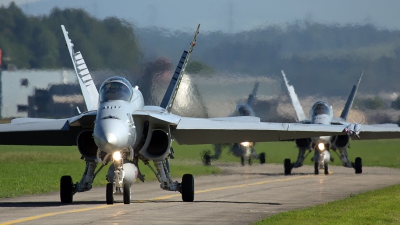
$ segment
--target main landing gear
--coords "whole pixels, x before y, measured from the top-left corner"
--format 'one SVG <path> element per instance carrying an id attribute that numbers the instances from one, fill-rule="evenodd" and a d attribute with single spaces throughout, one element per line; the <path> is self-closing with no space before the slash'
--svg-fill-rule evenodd
<path id="1" fill-rule="evenodd" d="M 73 185 L 71 176 L 62 176 L 60 182 L 60 198 L 62 203 L 72 203 L 73 199 L 74 191 L 74 185 Z"/>
<path id="2" fill-rule="evenodd" d="M 182 195 L 182 200 L 185 202 L 193 202 L 194 200 L 194 178 L 192 174 L 184 174 L 182 178 L 181 189 L 180 191 Z"/>
<path id="3" fill-rule="evenodd" d="M 287 157 L 284 161 L 284 171 L 285 175 L 290 175 L 291 173 L 292 167 L 293 169 L 293 164 L 292 164 L 290 159 L 288 158 Z"/>
<path id="4" fill-rule="evenodd" d="M 356 175 L 357 174 L 361 174 L 362 172 L 362 159 L 360 157 L 356 157 L 355 162 L 353 165 L 355 170 Z"/>

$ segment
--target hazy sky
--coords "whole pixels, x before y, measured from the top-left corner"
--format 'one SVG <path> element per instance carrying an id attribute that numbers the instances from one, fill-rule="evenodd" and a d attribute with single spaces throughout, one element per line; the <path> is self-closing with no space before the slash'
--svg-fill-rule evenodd
<path id="1" fill-rule="evenodd" d="M 116 16 L 134 23 L 138 26 L 156 26 L 177 29 L 189 29 L 194 30 L 197 24 L 201 22 L 203 31 L 216 30 L 222 30 L 228 32 L 233 32 L 252 29 L 258 26 L 276 24 L 283 24 L 297 20 L 308 20 L 332 24 L 359 24 L 372 23 L 379 27 L 400 30 L 400 1 L 396 0 L 284 0 L 262 0 L 173 0 L 98 0 L 14 0 L 26 13 L 34 15 L 48 14 L 54 6 L 62 8 L 69 7 L 76 7 L 83 8 L 94 16 L 102 19 L 109 16 Z M 0 0 L 0 4 L 8 4 L 11 0 Z"/>

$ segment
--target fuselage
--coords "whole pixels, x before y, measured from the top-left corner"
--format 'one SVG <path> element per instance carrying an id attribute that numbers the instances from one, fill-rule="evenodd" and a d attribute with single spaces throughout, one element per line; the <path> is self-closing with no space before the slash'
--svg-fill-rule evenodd
<path id="1" fill-rule="evenodd" d="M 244 142 L 240 143 L 234 143 L 230 150 L 234 155 L 240 157 L 240 156 L 244 156 L 248 157 L 251 153 L 252 148 L 256 144 L 253 142 Z M 236 107 L 236 109 L 233 115 L 244 116 L 255 116 L 254 110 L 248 102 L 250 102 L 249 100 L 246 102 L 238 103 Z M 248 99 L 253 98 L 254 100 L 254 95 L 250 95 Z"/>
<path id="2" fill-rule="evenodd" d="M 313 124 L 327 124 L 325 125 L 331 124 L 331 123 L 333 119 L 333 112 L 332 108 L 327 102 L 323 101 L 318 101 L 312 105 L 310 112 L 310 117 L 312 125 Z M 332 136 L 319 136 L 317 137 L 313 137 L 311 138 L 312 142 L 312 146 L 316 146 L 320 143 L 326 144 L 330 144 L 333 138 Z"/>
<path id="3" fill-rule="evenodd" d="M 132 88 L 131 84 L 125 79 L 121 77 L 111 77 L 104 81 L 100 88 L 99 95 L 99 108 L 97 112 L 93 134 L 94 140 L 98 148 L 107 153 L 112 153 L 116 151 L 125 151 L 129 149 L 129 147 L 134 147 L 137 137 L 136 127 L 131 113 L 144 107 L 144 101 L 141 92 L 135 88 Z"/>

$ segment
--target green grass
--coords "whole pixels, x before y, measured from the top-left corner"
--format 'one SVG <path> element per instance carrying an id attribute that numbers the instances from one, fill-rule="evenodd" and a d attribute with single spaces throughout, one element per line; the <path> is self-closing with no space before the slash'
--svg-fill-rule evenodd
<path id="1" fill-rule="evenodd" d="M 59 190 L 59 180 L 62 175 L 71 175 L 74 182 L 79 181 L 84 171 L 85 166 L 85 162 L 80 159 L 80 154 L 76 147 L 21 146 L 0 146 L 0 158 L 1 172 L 0 181 L 1 185 L 0 190 L 0 198 L 5 198 L 31 194 L 35 194 L 46 193 Z M 200 156 L 201 146 L 196 146 L 193 151 L 180 147 L 175 147 L 176 155 L 180 155 L 177 159 L 171 160 L 171 176 L 179 181 L 184 173 L 190 173 L 195 176 L 209 174 L 215 174 L 220 172 L 220 169 L 212 166 L 208 167 L 201 165 Z M 99 186 L 107 184 L 105 177 L 108 169 L 108 165 L 100 171 L 93 183 L 94 186 Z M 146 165 L 140 164 L 141 172 L 145 174 L 146 181 L 156 180 L 155 176 Z M 190 155 L 195 155 L 199 160 L 192 160 Z"/>
<path id="2" fill-rule="evenodd" d="M 400 224 L 400 198 L 400 185 L 397 185 L 356 195 L 351 195 L 344 199 L 300 210 L 295 210 L 274 215 L 255 223 L 255 225 L 268 224 L 290 225 L 295 224 L 363 224 Z"/>

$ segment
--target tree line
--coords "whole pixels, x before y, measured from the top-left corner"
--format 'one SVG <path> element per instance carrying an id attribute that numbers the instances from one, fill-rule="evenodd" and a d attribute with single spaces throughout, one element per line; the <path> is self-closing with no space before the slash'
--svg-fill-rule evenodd
<path id="1" fill-rule="evenodd" d="M 0 6 L 0 47 L 3 53 L 3 69 L 7 69 L 7 66 L 12 65 L 19 69 L 48 69 L 71 68 L 72 66 L 68 51 L 65 45 L 65 40 L 60 25 L 65 25 L 71 39 L 75 46 L 75 49 L 81 51 L 87 64 L 94 70 L 102 69 L 123 70 L 134 72 L 140 70 L 140 63 L 142 56 L 135 34 L 131 25 L 123 20 L 115 18 L 108 18 L 104 20 L 99 20 L 92 17 L 82 9 L 67 9 L 61 10 L 55 7 L 48 16 L 33 17 L 25 15 L 22 11 L 15 3 L 11 3 L 8 7 Z"/>

